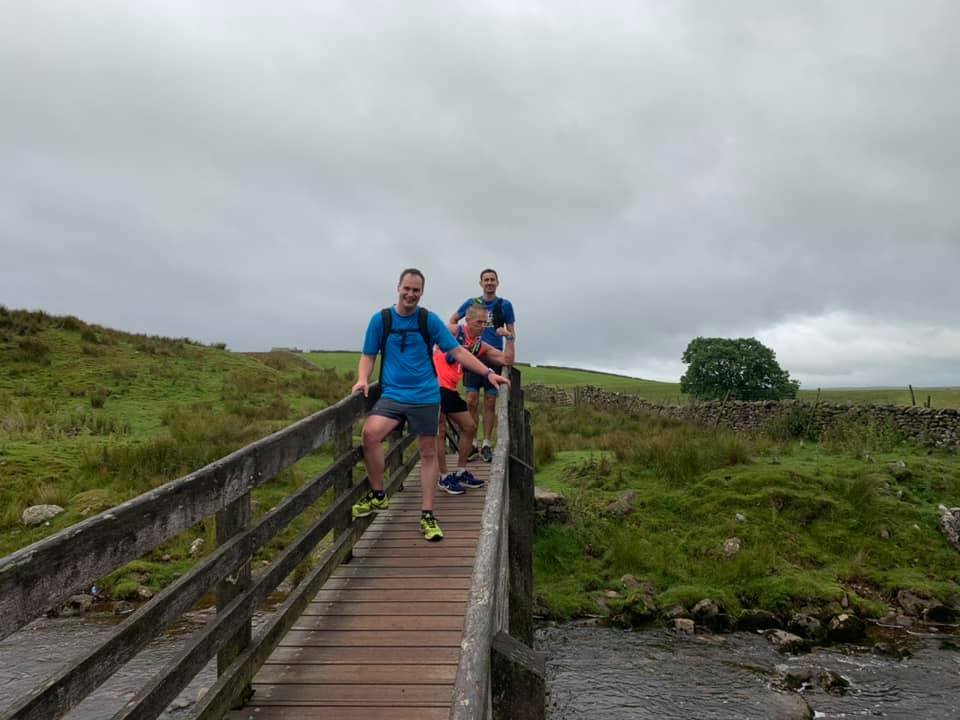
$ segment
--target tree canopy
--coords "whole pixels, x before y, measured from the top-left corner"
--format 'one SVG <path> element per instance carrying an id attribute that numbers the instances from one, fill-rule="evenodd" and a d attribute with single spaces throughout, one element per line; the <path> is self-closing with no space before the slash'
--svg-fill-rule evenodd
<path id="1" fill-rule="evenodd" d="M 757 400 L 795 398 L 800 382 L 790 379 L 789 373 L 781 368 L 773 351 L 754 338 L 741 338 L 737 339 L 697 337 L 690 342 L 683 354 L 682 361 L 689 366 L 680 381 L 681 391 L 692 395 L 698 399 L 720 399 L 726 397 L 742 400 Z"/>

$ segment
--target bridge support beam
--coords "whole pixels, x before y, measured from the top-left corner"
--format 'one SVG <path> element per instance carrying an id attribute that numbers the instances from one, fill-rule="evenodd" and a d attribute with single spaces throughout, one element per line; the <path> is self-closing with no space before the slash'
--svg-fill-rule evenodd
<path id="1" fill-rule="evenodd" d="M 249 491 L 216 513 L 216 537 L 218 546 L 226 543 L 237 534 L 247 529 L 251 518 L 251 495 Z M 219 613 L 238 596 L 250 589 L 252 582 L 250 561 L 248 559 L 233 575 L 218 583 L 216 589 L 216 604 Z M 249 618 L 217 655 L 218 676 L 224 673 L 238 655 L 250 644 L 252 636 L 252 620 Z M 240 704 L 253 693 L 249 685 L 238 700 Z"/>
<path id="2" fill-rule="evenodd" d="M 504 632 L 499 632 L 494 637 L 491 650 L 492 720 L 543 720 L 545 716 L 545 655 L 534 650 Z"/>

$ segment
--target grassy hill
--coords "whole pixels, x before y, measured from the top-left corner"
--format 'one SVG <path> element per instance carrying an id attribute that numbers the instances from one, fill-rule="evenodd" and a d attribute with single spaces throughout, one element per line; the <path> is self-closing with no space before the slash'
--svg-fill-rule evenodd
<path id="1" fill-rule="evenodd" d="M 517 367 L 522 371 L 524 383 L 536 383 L 564 388 L 586 385 L 593 385 L 615 392 L 636 394 L 651 401 L 674 404 L 686 404 L 689 400 L 688 396 L 680 392 L 679 383 L 659 382 L 615 374 L 571 368 L 518 363 Z M 825 389 L 821 391 L 821 400 L 827 402 L 909 406 L 912 402 L 909 390 L 906 386 L 902 388 L 847 388 Z M 354 352 L 333 351 L 304 353 L 303 357 L 320 367 L 334 369 L 340 373 L 355 373 L 359 354 Z M 960 408 L 960 388 L 914 388 L 917 405 L 924 404 L 929 394 L 933 407 Z M 812 402 L 817 398 L 817 389 L 799 391 L 799 398 Z"/>
<path id="2" fill-rule="evenodd" d="M 199 467 L 338 400 L 349 392 L 350 382 L 333 371 L 324 370 L 288 353 L 240 354 L 188 340 L 130 334 L 86 323 L 76 318 L 0 308 L 0 552 L 1 556 Z M 140 564 L 139 577 L 149 576 L 148 586 L 160 585 L 189 564 L 188 547 L 195 537 L 206 537 L 208 550 L 213 544 L 213 522 L 207 522 L 155 552 L 153 557 Z M 254 492 L 254 513 L 261 514 L 328 462 L 323 453 L 303 459 L 297 466 Z M 26 506 L 44 503 L 58 504 L 67 510 L 46 525 L 25 529 L 19 517 Z M 129 580 L 122 574 L 108 580 L 130 592 Z M 297 531 L 296 526 L 274 542 L 273 551 Z"/>

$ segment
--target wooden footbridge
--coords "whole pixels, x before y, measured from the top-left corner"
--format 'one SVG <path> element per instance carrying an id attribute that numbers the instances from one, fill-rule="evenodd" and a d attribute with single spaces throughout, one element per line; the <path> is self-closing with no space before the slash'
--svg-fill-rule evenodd
<path id="1" fill-rule="evenodd" d="M 366 477 L 353 478 L 363 451 L 352 444 L 354 427 L 365 411 L 365 400 L 357 394 L 201 469 L 67 529 L 0 560 L 0 640 L 107 573 L 147 553 L 206 518 L 215 515 L 218 547 L 187 573 L 128 617 L 107 639 L 81 657 L 64 656 L 64 664 L 22 697 L 0 699 L 0 720 L 49 720 L 62 717 L 211 590 L 216 592 L 217 612 L 145 686 L 111 715 L 114 720 L 158 718 L 204 666 L 216 656 L 219 677 L 194 706 L 190 718 L 244 720 L 376 719 L 457 720 L 488 718 L 542 719 L 544 711 L 544 658 L 532 649 L 532 553 L 533 507 L 532 437 L 518 372 L 513 369 L 511 390 L 497 402 L 498 443 L 493 462 L 476 468 L 487 487 L 454 497 L 438 491 L 435 509 L 446 536 L 441 543 L 426 543 L 419 531 L 419 461 L 411 436 L 393 437 L 387 456 L 389 511 L 350 522 L 350 507 L 369 487 Z M 251 518 L 250 490 L 329 442 L 337 457 L 327 469 L 262 517 Z M 291 521 L 323 497 L 329 509 L 254 577 L 250 558 Z M 321 557 L 297 587 L 253 634 L 251 619 L 255 610 L 299 564 L 321 549 Z"/>

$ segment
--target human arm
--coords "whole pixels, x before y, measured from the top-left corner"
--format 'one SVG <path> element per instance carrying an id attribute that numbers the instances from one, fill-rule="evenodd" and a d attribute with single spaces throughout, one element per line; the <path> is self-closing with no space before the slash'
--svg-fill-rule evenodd
<path id="1" fill-rule="evenodd" d="M 357 370 L 357 381 L 351 390 L 352 394 L 362 389 L 364 397 L 368 397 L 369 385 L 369 379 L 373 369 L 376 357 L 380 350 L 380 345 L 383 329 L 383 322 L 380 312 L 371 317 L 366 331 Z"/>
<path id="2" fill-rule="evenodd" d="M 481 355 L 485 358 L 489 358 L 494 364 L 501 365 L 513 365 L 515 357 L 515 344 L 513 336 L 502 333 L 505 338 L 504 348 L 502 351 L 484 342 L 482 345 L 482 350 Z"/>
<path id="3" fill-rule="evenodd" d="M 467 307 L 474 301 L 472 299 L 468 299 L 451 315 L 448 321 L 448 325 L 456 325 L 465 316 Z M 455 330 L 451 331 L 455 333 Z"/>
<path id="4" fill-rule="evenodd" d="M 497 389 L 502 385 L 509 385 L 509 381 L 501 375 L 497 374 L 490 368 L 485 365 L 462 346 L 458 346 L 449 352 L 464 368 L 484 377 Z"/>
<path id="5" fill-rule="evenodd" d="M 351 395 L 362 389 L 364 397 L 368 397 L 369 387 L 369 378 L 374 366 L 376 355 L 371 355 L 361 354 L 358 365 L 357 378 L 358 378 L 351 391 Z"/>

